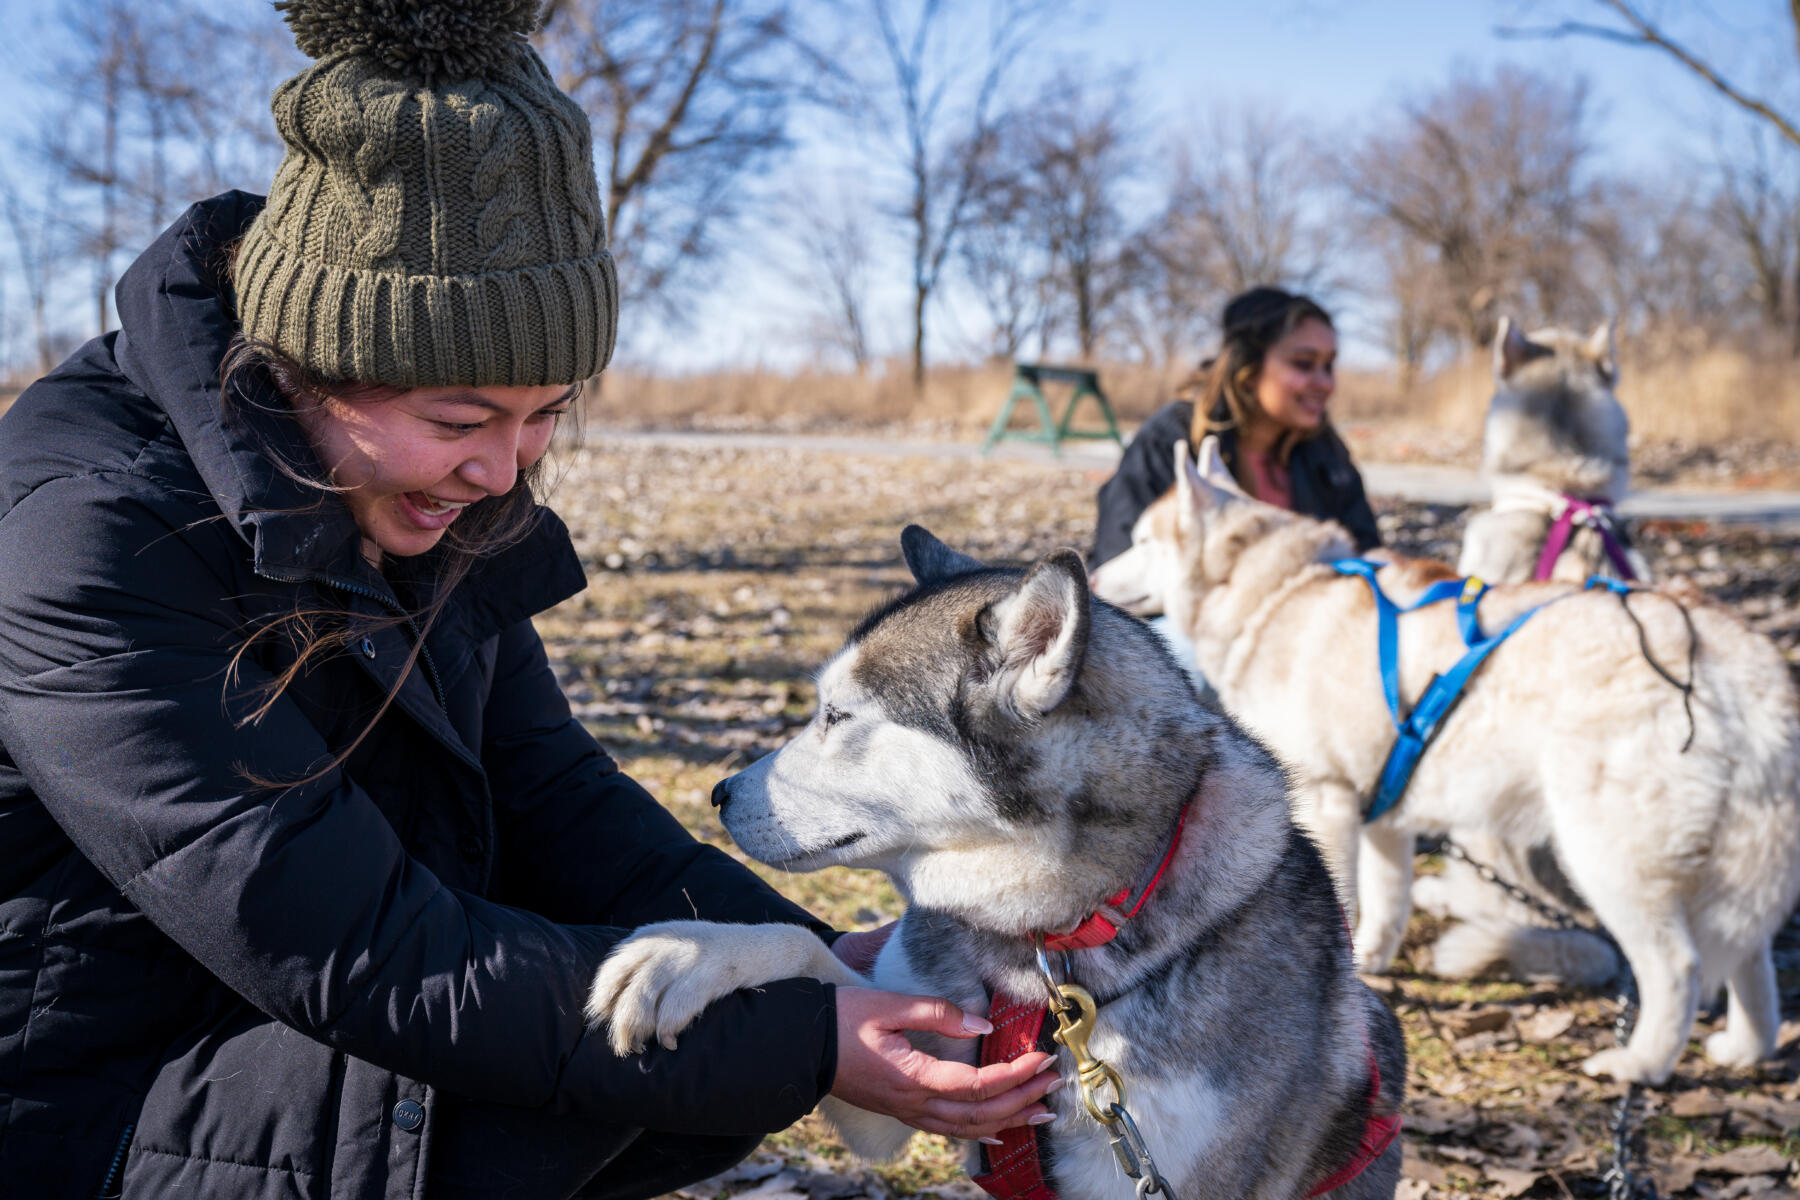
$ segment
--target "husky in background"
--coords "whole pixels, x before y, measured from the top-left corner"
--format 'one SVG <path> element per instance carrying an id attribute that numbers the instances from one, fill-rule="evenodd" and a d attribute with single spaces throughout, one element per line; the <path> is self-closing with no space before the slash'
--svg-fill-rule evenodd
<path id="1" fill-rule="evenodd" d="M 1495 391 L 1484 426 L 1483 473 L 1492 487 L 1493 507 L 1469 517 L 1457 571 L 1495 584 L 1532 580 L 1548 535 L 1571 499 L 1593 508 L 1589 523 L 1578 522 L 1548 577 L 1579 582 L 1597 573 L 1619 576 L 1597 524 L 1611 521 L 1635 579 L 1649 581 L 1643 557 L 1624 543 L 1610 508 L 1624 497 L 1629 484 L 1628 420 L 1613 391 L 1619 376 L 1611 321 L 1585 336 L 1558 329 L 1543 329 L 1527 335 L 1503 316 L 1494 346 Z"/>
<path id="2" fill-rule="evenodd" d="M 1140 517 L 1131 550 L 1098 568 L 1094 584 L 1101 597 L 1150 595 L 1196 644 L 1198 662 L 1232 714 L 1271 746 L 1298 775 L 1301 822 L 1316 833 L 1357 908 L 1355 948 L 1361 970 L 1384 971 L 1400 944 L 1409 913 L 1415 839 L 1434 834 L 1550 847 L 1571 882 L 1618 942 L 1636 977 L 1642 1010 L 1628 1044 L 1587 1058 L 1585 1072 L 1649 1084 L 1666 1080 L 1686 1044 L 1701 997 L 1724 985 L 1730 994 L 1725 1028 L 1706 1039 L 1706 1054 L 1721 1065 L 1746 1066 L 1773 1053 L 1780 1020 L 1770 938 L 1800 898 L 1800 709 L 1784 658 L 1773 645 L 1723 609 L 1660 593 L 1638 593 L 1631 602 L 1650 652 L 1663 663 L 1681 663 L 1697 637 L 1691 730 L 1681 694 L 1655 676 L 1615 595 L 1554 582 L 1496 586 L 1479 604 L 1482 628 L 1496 630 L 1533 605 L 1546 605 L 1488 658 L 1419 764 L 1401 803 L 1373 823 L 1362 818 L 1395 735 L 1379 676 L 1376 609 L 1365 581 L 1330 566 L 1352 552 L 1344 530 L 1248 498 L 1203 448 L 1207 478 L 1188 465 L 1181 446 L 1176 488 Z M 1399 618 L 1399 689 L 1404 708 L 1464 652 L 1453 604 L 1441 602 Z M 1395 557 L 1378 572 L 1382 590 L 1402 605 L 1453 573 L 1440 564 Z"/>
<path id="3" fill-rule="evenodd" d="M 1493 490 L 1492 506 L 1468 519 L 1457 572 L 1493 583 L 1521 583 L 1539 576 L 1580 582 L 1596 573 L 1648 582 L 1651 575 L 1641 555 L 1629 545 L 1612 509 L 1629 488 L 1628 418 L 1614 395 L 1618 372 L 1612 321 L 1585 335 L 1552 327 L 1527 334 L 1503 316 L 1494 344 L 1494 392 L 1484 427 L 1483 472 Z M 1517 978 L 1599 986 L 1616 974 L 1619 964 L 1610 946 L 1585 932 L 1550 928 L 1532 909 L 1507 897 L 1460 861 L 1447 858 L 1442 875 L 1421 877 L 1414 886 L 1414 902 L 1434 915 L 1458 920 L 1432 947 L 1432 969 L 1444 977 L 1473 977 L 1499 967 Z M 1504 878 L 1565 909 L 1574 900 L 1549 849 L 1482 836 L 1463 848 Z M 1545 564 L 1546 539 L 1572 500 L 1582 504 L 1562 552 Z M 1628 570 L 1622 572 L 1607 549 L 1600 523 L 1605 523 Z"/>
<path id="4" fill-rule="evenodd" d="M 1081 556 L 1060 550 L 1023 571 L 989 568 L 909 526 L 902 547 L 918 586 L 863 621 L 818 677 L 818 715 L 785 747 L 718 785 L 713 796 L 730 835 L 756 860 L 791 871 L 839 865 L 883 869 L 910 905 L 872 970 L 875 987 L 945 997 L 970 1012 L 987 1013 L 991 994 L 1035 1001 L 1047 988 L 1035 964 L 1034 937 L 1071 930 L 1097 911 L 1120 923 L 1116 939 L 1069 952 L 1071 976 L 1100 1002 L 1090 1049 L 1122 1076 L 1131 1112 L 1160 1171 L 1180 1197 L 1293 1199 L 1333 1181 L 1370 1130 L 1392 1138 L 1360 1173 L 1319 1194 L 1342 1198 L 1392 1197 L 1402 1150 L 1391 1132 L 1406 1074 L 1398 1020 L 1355 975 L 1342 915 L 1318 849 L 1290 821 L 1287 777 L 1261 745 L 1197 699 L 1184 672 L 1151 629 L 1091 596 Z M 623 1054 L 655 1035 L 668 1043 L 716 995 L 797 973 L 862 984 L 814 935 L 794 927 L 673 922 L 637 932 L 602 967 L 588 1008 Z M 1104 1127 L 1087 1115 L 1076 1085 L 1046 1097 L 1058 1119 L 1039 1131 L 1049 1185 L 1066 1200 L 1130 1197 Z M 876 1158 L 898 1152 L 910 1129 L 829 1099 L 824 1109 L 857 1153 Z M 1167 862 L 1139 912 L 1127 922 L 1107 905 Z M 916 1040 L 933 1055 L 971 1060 L 973 1046 L 924 1035 Z M 1057 1065 L 1073 1085 L 1073 1058 L 1062 1048 Z"/>

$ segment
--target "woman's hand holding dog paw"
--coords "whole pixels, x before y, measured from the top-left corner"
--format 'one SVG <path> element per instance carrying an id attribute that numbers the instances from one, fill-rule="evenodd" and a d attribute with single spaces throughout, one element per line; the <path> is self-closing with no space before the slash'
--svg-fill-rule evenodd
<path id="1" fill-rule="evenodd" d="M 989 1138 L 1003 1129 L 1053 1119 L 1041 1099 L 1062 1083 L 1050 1056 L 1035 1051 L 1007 1064 L 981 1067 L 935 1058 L 915 1048 L 903 1035 L 906 1030 L 930 1032 L 964 1040 L 992 1031 L 987 1021 L 941 999 L 850 987 L 837 988 L 838 1060 L 832 1094 L 855 1107 L 891 1116 L 915 1128 L 962 1139 Z"/>

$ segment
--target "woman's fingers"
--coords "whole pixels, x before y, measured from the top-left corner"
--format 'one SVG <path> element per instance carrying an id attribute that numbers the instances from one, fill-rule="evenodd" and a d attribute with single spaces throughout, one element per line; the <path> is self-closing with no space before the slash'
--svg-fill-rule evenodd
<path id="1" fill-rule="evenodd" d="M 1004 1128 L 1051 1119 L 1041 1099 L 1061 1084 L 1051 1057 L 1035 1050 L 1012 1062 L 985 1067 L 938 1059 L 913 1047 L 902 1030 L 929 1031 L 960 1038 L 976 1037 L 990 1028 L 984 1019 L 964 1013 L 953 1004 L 929 997 L 906 996 L 860 988 L 838 988 L 839 1062 L 832 1090 L 839 1098 L 869 1111 L 880 1112 L 927 1131 L 962 1138 L 990 1137 Z"/>

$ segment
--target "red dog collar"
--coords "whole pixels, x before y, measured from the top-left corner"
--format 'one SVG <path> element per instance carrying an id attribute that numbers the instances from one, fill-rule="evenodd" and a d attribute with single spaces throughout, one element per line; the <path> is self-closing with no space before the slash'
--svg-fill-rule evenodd
<path id="1" fill-rule="evenodd" d="M 1188 814 L 1192 806 L 1192 801 L 1181 810 L 1176 827 L 1162 857 L 1153 863 L 1135 885 L 1129 885 L 1106 899 L 1101 910 L 1090 914 L 1068 932 L 1045 936 L 1046 949 L 1057 950 L 1089 949 L 1108 943 L 1116 937 L 1121 924 L 1137 915 L 1166 872 L 1177 851 Z"/>

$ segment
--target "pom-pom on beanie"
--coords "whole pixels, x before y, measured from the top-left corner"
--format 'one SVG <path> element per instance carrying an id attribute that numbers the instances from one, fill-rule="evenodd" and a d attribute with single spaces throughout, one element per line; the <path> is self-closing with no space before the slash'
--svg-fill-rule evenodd
<path id="1" fill-rule="evenodd" d="M 539 0 L 277 0 L 301 50 L 318 60 L 276 90 L 271 109 L 286 151 L 263 209 L 239 246 L 234 276 L 239 320 L 248 339 L 269 344 L 323 378 L 402 387 L 570 384 L 596 374 L 611 356 L 616 332 L 617 292 L 585 114 L 556 85 L 525 37 L 535 28 Z"/>

